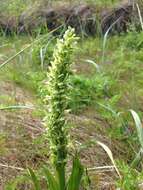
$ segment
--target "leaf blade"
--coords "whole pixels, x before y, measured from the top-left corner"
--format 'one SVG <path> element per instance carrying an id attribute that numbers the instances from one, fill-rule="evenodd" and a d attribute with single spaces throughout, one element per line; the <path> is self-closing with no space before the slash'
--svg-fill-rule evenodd
<path id="1" fill-rule="evenodd" d="M 113 155 L 111 151 L 108 146 L 101 142 L 97 141 L 97 145 L 98 143 L 105 151 L 109 157 L 117 173 L 120 178 L 121 178 L 121 175 L 118 169 L 114 160 Z"/>
<path id="2" fill-rule="evenodd" d="M 58 183 L 54 177 L 45 165 L 43 168 L 47 183 L 48 183 L 49 189 L 50 190 L 59 190 L 59 187 Z"/>
<path id="3" fill-rule="evenodd" d="M 133 110 L 128 110 L 130 111 L 133 118 L 135 122 L 135 124 L 137 131 L 138 136 L 141 147 L 143 148 L 143 129 L 141 121 L 137 113 Z"/>
<path id="4" fill-rule="evenodd" d="M 72 172 L 68 182 L 67 190 L 79 190 L 82 177 L 83 173 L 84 173 L 84 169 L 83 166 L 82 166 L 80 161 L 78 157 L 76 156 L 73 161 L 73 163 Z"/>
<path id="5" fill-rule="evenodd" d="M 37 177 L 34 172 L 31 168 L 28 169 L 29 173 L 29 174 L 33 183 L 35 187 L 35 190 L 41 190 L 40 185 L 40 183 Z"/>

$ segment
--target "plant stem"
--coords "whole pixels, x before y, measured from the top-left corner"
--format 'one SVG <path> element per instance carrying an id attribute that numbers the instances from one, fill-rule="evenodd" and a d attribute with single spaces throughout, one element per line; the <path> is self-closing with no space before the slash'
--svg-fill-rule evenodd
<path id="1" fill-rule="evenodd" d="M 60 164 L 56 167 L 57 175 L 58 175 L 59 183 L 60 190 L 65 190 L 65 184 L 66 186 L 65 181 L 65 164 Z"/>
<path id="2" fill-rule="evenodd" d="M 69 27 L 67 31 L 65 33 L 63 37 L 63 39 L 59 39 L 55 48 L 53 55 L 53 59 L 51 62 L 51 66 L 48 73 L 47 78 L 47 94 L 49 94 L 45 97 L 45 101 L 48 106 L 47 107 L 47 114 L 45 118 L 45 124 L 47 131 L 47 136 L 49 140 L 51 153 L 51 160 L 56 170 L 58 176 L 59 186 L 59 190 L 64 190 L 66 189 L 65 168 L 67 162 L 68 142 L 68 133 L 66 125 L 66 122 L 65 111 L 67 107 L 67 93 L 69 89 L 69 83 L 68 79 L 70 74 L 70 67 L 72 63 L 71 58 L 76 42 L 78 38 L 76 37 L 74 29 L 73 29 Z"/>

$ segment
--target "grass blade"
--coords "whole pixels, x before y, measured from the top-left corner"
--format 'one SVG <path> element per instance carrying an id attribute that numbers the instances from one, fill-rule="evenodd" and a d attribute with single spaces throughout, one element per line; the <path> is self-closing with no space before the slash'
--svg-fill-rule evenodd
<path id="1" fill-rule="evenodd" d="M 136 167 L 141 160 L 142 160 L 143 156 L 143 129 L 141 121 L 139 116 L 134 110 L 130 110 L 132 116 L 134 120 L 137 131 L 138 138 L 140 143 L 141 147 L 135 158 L 131 164 L 132 167 Z"/>
<path id="2" fill-rule="evenodd" d="M 86 62 L 93 65 L 97 70 L 97 72 L 100 72 L 100 67 L 97 63 L 92 60 L 87 59 L 86 61 L 85 59 Z"/>
<path id="3" fill-rule="evenodd" d="M 139 140 L 140 144 L 143 150 L 143 129 L 141 121 L 138 115 L 134 110 L 130 110 L 130 111 L 135 122 L 136 130 L 137 128 L 137 133 Z"/>
<path id="4" fill-rule="evenodd" d="M 141 148 L 137 154 L 134 160 L 132 161 L 131 166 L 133 168 L 135 168 L 141 161 L 143 157 L 143 149 Z"/>
<path id="5" fill-rule="evenodd" d="M 68 182 L 68 185 L 67 190 L 79 190 L 80 186 L 81 179 L 84 172 L 84 170 L 83 166 L 82 166 L 80 161 L 78 157 L 76 156 L 73 161 L 72 172 Z"/>
<path id="6" fill-rule="evenodd" d="M 136 3 L 136 5 L 138 13 L 141 26 L 143 32 L 143 21 L 140 8 L 138 3 Z"/>
<path id="7" fill-rule="evenodd" d="M 29 174 L 34 185 L 35 189 L 36 190 L 41 190 L 40 185 L 40 183 L 38 179 L 33 170 L 29 168 L 29 170 L 28 168 Z"/>
<path id="8" fill-rule="evenodd" d="M 16 105 L 12 106 L 0 106 L 0 110 L 5 110 L 18 109 L 35 109 L 33 108 L 35 107 L 31 106 L 26 105 L 28 106 L 24 105 Z"/>
<path id="9" fill-rule="evenodd" d="M 121 16 L 114 22 L 113 22 L 107 30 L 105 34 L 103 39 L 103 43 L 102 56 L 102 65 L 104 63 L 105 55 L 105 51 L 107 40 L 108 35 L 113 26 L 120 20 Z"/>
<path id="10" fill-rule="evenodd" d="M 46 180 L 48 184 L 49 189 L 47 190 L 59 190 L 59 186 L 58 183 L 55 178 L 51 173 L 45 165 L 43 169 L 45 174 Z"/>
<path id="11" fill-rule="evenodd" d="M 113 155 L 111 151 L 108 147 L 108 146 L 105 145 L 105 144 L 98 141 L 97 140 L 97 144 L 101 146 L 105 151 L 108 155 L 117 173 L 121 180 L 121 176 L 119 171 L 114 160 Z"/>

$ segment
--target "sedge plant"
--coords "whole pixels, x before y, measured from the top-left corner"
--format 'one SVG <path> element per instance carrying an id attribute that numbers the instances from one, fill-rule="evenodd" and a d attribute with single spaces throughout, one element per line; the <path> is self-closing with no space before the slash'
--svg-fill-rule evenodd
<path id="1" fill-rule="evenodd" d="M 63 39 L 58 39 L 53 55 L 53 59 L 51 62 L 51 66 L 47 75 L 46 89 L 47 93 L 44 98 L 44 102 L 45 102 L 47 106 L 46 115 L 44 121 L 46 128 L 46 137 L 48 138 L 50 147 L 51 162 L 54 167 L 55 173 L 50 172 L 48 168 L 44 167 L 44 175 L 48 184 L 48 190 L 79 190 L 80 186 L 80 183 L 84 170 L 77 155 L 75 157 L 73 160 L 72 172 L 69 178 L 66 175 L 66 169 L 68 150 L 68 135 L 65 113 L 67 106 L 68 98 L 69 80 L 69 76 L 71 72 L 70 68 L 72 63 L 71 58 L 76 42 L 77 42 L 77 38 L 75 34 L 74 29 L 68 28 L 63 37 Z M 40 184 L 34 172 L 30 168 L 29 172 L 32 180 L 34 184 L 36 190 L 41 190 Z"/>

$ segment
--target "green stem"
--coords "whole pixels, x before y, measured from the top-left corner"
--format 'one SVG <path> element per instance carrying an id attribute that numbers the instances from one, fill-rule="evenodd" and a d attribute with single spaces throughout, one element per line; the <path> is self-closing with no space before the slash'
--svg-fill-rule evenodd
<path id="1" fill-rule="evenodd" d="M 66 186 L 65 179 L 65 164 L 61 164 L 57 166 L 56 169 L 59 181 L 59 184 L 60 190 L 65 190 L 65 184 Z"/>

